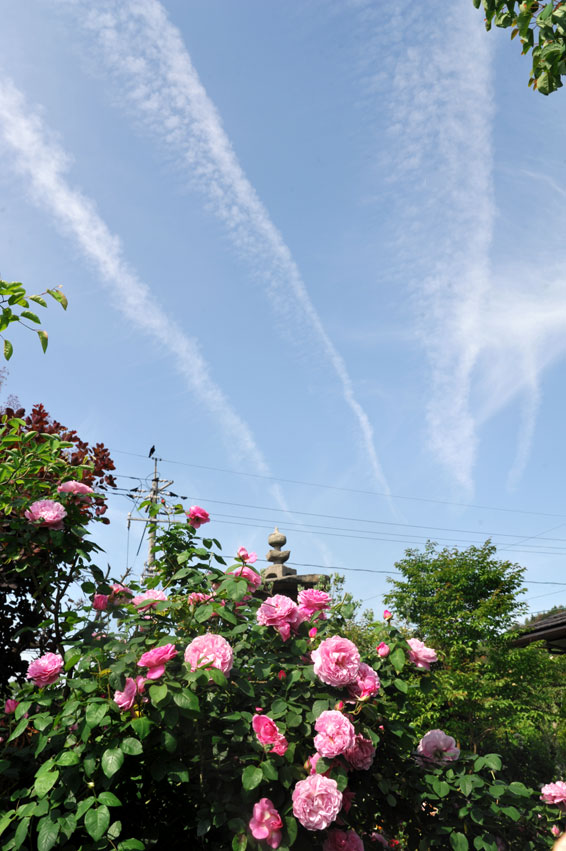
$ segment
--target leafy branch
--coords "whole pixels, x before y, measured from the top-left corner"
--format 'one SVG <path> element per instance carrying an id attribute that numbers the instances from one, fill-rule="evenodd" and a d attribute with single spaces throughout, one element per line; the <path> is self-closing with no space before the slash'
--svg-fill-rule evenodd
<path id="1" fill-rule="evenodd" d="M 44 296 L 48 295 L 61 304 L 66 311 L 68 305 L 68 301 L 61 288 L 49 289 L 38 295 L 28 295 L 22 284 L 18 282 L 7 282 L 0 280 L 0 337 L 3 341 L 3 353 L 6 360 L 11 359 L 13 352 L 13 345 L 10 340 L 5 337 L 4 333 L 14 322 L 18 322 L 28 329 L 37 334 L 44 353 L 48 345 L 48 335 L 46 331 L 34 326 L 41 325 L 41 320 L 30 308 L 30 302 L 46 308 L 47 304 Z"/>

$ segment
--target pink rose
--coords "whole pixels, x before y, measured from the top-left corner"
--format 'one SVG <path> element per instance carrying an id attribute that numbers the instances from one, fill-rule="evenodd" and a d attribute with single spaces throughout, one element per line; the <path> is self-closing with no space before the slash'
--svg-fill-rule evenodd
<path id="1" fill-rule="evenodd" d="M 58 679 L 64 663 L 62 657 L 58 654 L 49 652 L 29 664 L 26 676 L 29 679 L 38 687 L 44 687 L 53 683 Z"/>
<path id="2" fill-rule="evenodd" d="M 557 825 L 553 825 L 550 831 L 553 836 L 556 837 L 560 836 L 561 832 L 560 829 Z"/>
<path id="3" fill-rule="evenodd" d="M 109 600 L 109 595 L 99 594 L 95 594 L 93 600 L 93 608 L 98 611 L 104 611 L 107 609 Z"/>
<path id="4" fill-rule="evenodd" d="M 324 842 L 322 847 L 322 851 L 364 851 L 364 845 L 359 835 L 353 830 L 344 831 L 335 829 L 329 832 L 328 836 Z"/>
<path id="5" fill-rule="evenodd" d="M 63 529 L 63 521 L 67 514 L 65 508 L 58 502 L 48 499 L 36 501 L 29 506 L 24 515 L 30 523 L 39 523 L 48 528 L 55 530 L 59 530 Z"/>
<path id="6" fill-rule="evenodd" d="M 88 504 L 90 503 L 90 494 L 94 493 L 92 488 L 82 482 L 74 480 L 70 480 L 59 485 L 57 488 L 57 493 L 69 493 L 79 497 L 79 501 Z"/>
<path id="7" fill-rule="evenodd" d="M 133 593 L 130 589 L 123 585 L 119 583 L 115 583 L 110 586 L 111 590 L 110 601 L 113 604 L 117 604 L 127 602 L 129 602 L 128 597 L 133 597 Z"/>
<path id="8" fill-rule="evenodd" d="M 255 733 L 260 744 L 265 745 L 274 744 L 280 734 L 279 730 L 276 724 L 269 716 L 257 714 L 252 718 L 252 726 Z"/>
<path id="9" fill-rule="evenodd" d="M 348 763 L 356 770 L 367 770 L 372 766 L 375 756 L 376 751 L 371 741 L 359 733 L 355 738 L 354 746 L 350 749 L 346 751 L 344 755 Z"/>
<path id="10" fill-rule="evenodd" d="M 138 691 L 136 681 L 130 677 L 127 677 L 123 691 L 116 690 L 114 694 L 114 701 L 121 710 L 124 711 L 131 709 L 135 701 L 135 698 Z"/>
<path id="11" fill-rule="evenodd" d="M 433 649 L 426 647 L 424 643 L 417 639 L 413 638 L 406 641 L 410 648 L 409 655 L 409 659 L 419 668 L 430 670 L 430 665 L 434 662 L 438 661 L 436 652 Z"/>
<path id="12" fill-rule="evenodd" d="M 305 619 L 309 619 L 318 612 L 321 619 L 325 619 L 324 611 L 330 608 L 331 602 L 331 598 L 329 594 L 323 591 L 315 589 L 306 589 L 298 593 L 298 599 L 299 609 L 303 614 Z"/>
<path id="13" fill-rule="evenodd" d="M 195 530 L 204 524 L 210 522 L 210 516 L 204 509 L 198 506 L 191 506 L 187 515 L 188 521 Z"/>
<path id="14" fill-rule="evenodd" d="M 282 835 L 282 819 L 271 800 L 267 798 L 263 798 L 254 805 L 253 815 L 249 823 L 249 828 L 254 838 L 258 840 L 264 840 L 270 848 L 276 849 L 280 846 Z"/>
<path id="15" fill-rule="evenodd" d="M 185 650 L 184 658 L 192 671 L 202 668 L 216 668 L 229 677 L 233 664 L 233 652 L 229 643 L 221 635 L 206 633 L 192 640 Z"/>
<path id="16" fill-rule="evenodd" d="M 277 739 L 272 748 L 272 753 L 282 756 L 285 754 L 288 748 L 288 742 L 286 738 L 281 733 Z"/>
<path id="17" fill-rule="evenodd" d="M 377 653 L 382 659 L 388 656 L 390 652 L 390 647 L 386 643 L 382 641 L 376 648 Z"/>
<path id="18" fill-rule="evenodd" d="M 201 592 L 191 592 L 187 597 L 187 602 L 192 605 L 199 603 L 206 603 L 215 599 L 215 595 Z"/>
<path id="19" fill-rule="evenodd" d="M 314 672 L 322 682 L 335 687 L 343 687 L 355 681 L 360 667 L 360 654 L 355 644 L 347 639 L 337 635 L 325 640 L 312 652 L 311 657 L 314 664 Z"/>
<path id="20" fill-rule="evenodd" d="M 138 667 L 148 667 L 147 678 L 152 680 L 158 678 L 164 674 L 165 670 L 165 664 L 176 656 L 178 652 L 173 644 L 167 644 L 152 649 L 144 653 L 137 662 Z"/>
<path id="21" fill-rule="evenodd" d="M 545 803 L 559 807 L 561 810 L 566 811 L 566 782 L 562 781 L 556 781 L 556 782 L 548 784 L 542 787 L 540 799 Z"/>
<path id="22" fill-rule="evenodd" d="M 164 601 L 168 599 L 164 592 L 158 589 L 150 589 L 134 597 L 131 602 L 142 612 L 155 607 L 159 601 Z"/>
<path id="23" fill-rule="evenodd" d="M 328 710 L 322 712 L 315 722 L 315 729 L 318 734 L 314 739 L 315 750 L 325 758 L 333 758 L 344 753 L 355 745 L 355 731 L 354 727 L 348 718 L 340 712 L 335 710 Z"/>
<path id="24" fill-rule="evenodd" d="M 279 633 L 284 642 L 290 637 L 291 629 L 297 631 L 302 619 L 297 606 L 291 598 L 281 594 L 277 594 L 264 601 L 259 608 L 256 616 L 259 624 L 267 626 L 273 626 Z"/>
<path id="25" fill-rule="evenodd" d="M 251 590 L 260 586 L 262 581 L 261 576 L 254 570 L 246 565 L 242 565 L 234 568 L 230 568 L 227 572 L 227 574 L 233 575 L 247 580 L 249 589 Z"/>
<path id="26" fill-rule="evenodd" d="M 4 710 L 5 714 L 11 714 L 15 712 L 15 710 L 19 703 L 17 700 L 8 698 L 5 703 Z"/>
<path id="27" fill-rule="evenodd" d="M 293 806 L 293 813 L 303 827 L 309 830 L 324 830 L 335 820 L 342 806 L 342 793 L 338 790 L 337 781 L 319 774 L 313 774 L 296 784 L 292 794 Z"/>
<path id="28" fill-rule="evenodd" d="M 417 749 L 420 759 L 424 761 L 442 764 L 454 761 L 458 759 L 460 754 L 460 750 L 457 746 L 454 738 L 446 735 L 442 730 L 436 729 L 426 733 L 419 743 Z"/>
<path id="29" fill-rule="evenodd" d="M 318 630 L 316 627 L 312 627 L 309 631 L 309 633 L 308 633 L 310 638 L 313 639 L 315 638 L 318 632 Z"/>
<path id="30" fill-rule="evenodd" d="M 393 616 L 391 612 L 387 609 L 385 609 L 383 613 L 383 616 L 386 621 L 387 621 L 391 620 Z"/>
<path id="31" fill-rule="evenodd" d="M 240 547 L 237 552 L 237 556 L 249 564 L 254 564 L 257 560 L 257 554 L 254 552 L 248 553 L 247 549 L 243 547 Z"/>
<path id="32" fill-rule="evenodd" d="M 356 680 L 348 685 L 348 691 L 350 696 L 358 700 L 365 700 L 377 693 L 380 687 L 380 681 L 378 675 L 370 666 L 361 661 L 357 675 Z"/>

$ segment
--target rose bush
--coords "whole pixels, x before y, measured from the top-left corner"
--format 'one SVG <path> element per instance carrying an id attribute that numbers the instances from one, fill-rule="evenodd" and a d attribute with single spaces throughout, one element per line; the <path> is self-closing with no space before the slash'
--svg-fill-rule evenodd
<path id="1" fill-rule="evenodd" d="M 249 578 L 258 575 L 241 554 L 234 566 L 226 563 L 217 540 L 195 538 L 195 523 L 170 526 L 157 537 L 153 574 L 143 583 L 104 583 L 94 566 L 89 602 L 74 614 L 73 628 L 62 634 L 62 654 L 56 659 L 42 657 L 29 664 L 30 681 L 13 689 L 1 726 L 0 779 L 0 849 L 85 851 L 175 848 L 246 849 L 368 849 L 377 844 L 404 849 L 549 849 L 562 798 L 556 782 L 543 795 L 503 776 L 498 755 L 475 756 L 459 751 L 448 732 L 433 730 L 420 743 L 412 728 L 400 722 L 402 708 L 416 690 L 427 689 L 435 650 L 408 643 L 389 616 L 386 621 L 388 654 L 379 646 L 363 656 L 354 642 L 342 636 L 354 608 L 345 600 L 331 600 L 326 592 L 302 596 L 302 606 Z M 55 530 L 42 530 L 44 553 L 48 553 Z M 81 518 L 67 503 L 69 528 Z M 100 594 L 109 598 L 107 606 L 94 605 Z"/>

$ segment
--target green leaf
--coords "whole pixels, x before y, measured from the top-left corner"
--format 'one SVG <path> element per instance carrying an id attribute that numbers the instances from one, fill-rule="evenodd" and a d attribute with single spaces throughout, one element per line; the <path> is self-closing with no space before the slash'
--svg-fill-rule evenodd
<path id="1" fill-rule="evenodd" d="M 182 692 L 174 694 L 173 698 L 174 702 L 179 708 L 198 712 L 200 708 L 198 698 L 193 692 L 188 689 L 184 689 Z"/>
<path id="2" fill-rule="evenodd" d="M 144 851 L 145 846 L 140 840 L 134 839 L 128 839 L 121 842 L 118 846 L 117 851 Z"/>
<path id="3" fill-rule="evenodd" d="M 461 833 L 454 833 L 454 832 L 450 834 L 450 845 L 453 851 L 468 851 L 469 847 L 468 841 L 465 835 Z"/>
<path id="4" fill-rule="evenodd" d="M 511 820 L 515 822 L 520 819 L 521 815 L 518 809 L 513 806 L 507 807 L 501 807 L 501 812 L 508 816 Z"/>
<path id="5" fill-rule="evenodd" d="M 278 777 L 278 772 L 275 766 L 272 762 L 268 761 L 261 762 L 261 769 L 266 780 L 276 781 Z"/>
<path id="6" fill-rule="evenodd" d="M 112 793 L 108 791 L 104 791 L 99 794 L 98 798 L 98 802 L 105 805 L 110 807 L 115 806 L 122 806 L 121 801 Z"/>
<path id="7" fill-rule="evenodd" d="M 76 818 L 80 819 L 87 810 L 94 804 L 96 800 L 94 796 L 91 796 L 79 802 L 76 813 Z"/>
<path id="8" fill-rule="evenodd" d="M 285 823 L 289 840 L 289 846 L 293 845 L 296 839 L 298 830 L 297 822 L 293 816 L 286 816 L 285 819 Z"/>
<path id="9" fill-rule="evenodd" d="M 502 764 L 501 757 L 497 754 L 488 754 L 483 757 L 485 765 L 489 768 L 495 771 L 501 770 Z"/>
<path id="10" fill-rule="evenodd" d="M 54 846 L 57 841 L 60 829 L 59 824 L 52 821 L 48 815 L 39 822 L 37 849 L 37 851 L 50 851 Z"/>
<path id="11" fill-rule="evenodd" d="M 107 831 L 110 821 L 110 813 L 107 807 L 103 805 L 97 808 L 93 808 L 87 811 L 84 820 L 85 828 L 94 841 L 98 841 Z"/>
<path id="12" fill-rule="evenodd" d="M 30 822 L 30 818 L 23 818 L 20 822 L 16 830 L 14 840 L 15 840 L 14 849 L 18 849 L 23 843 L 27 835 L 28 830 Z"/>
<path id="13" fill-rule="evenodd" d="M 450 786 L 445 781 L 435 778 L 432 784 L 434 790 L 436 794 L 440 797 L 444 797 L 449 794 L 450 790 Z"/>
<path id="14" fill-rule="evenodd" d="M 47 292 L 51 296 L 62 305 L 63 309 L 67 310 L 68 302 L 66 297 L 63 292 L 59 289 L 48 289 Z"/>
<path id="15" fill-rule="evenodd" d="M 65 671 L 70 670 L 81 658 L 83 654 L 83 650 L 79 647 L 74 647 L 65 652 Z"/>
<path id="16" fill-rule="evenodd" d="M 408 693 L 409 688 L 408 683 L 400 679 L 396 678 L 393 682 L 394 686 L 401 692 L 405 694 Z"/>
<path id="17" fill-rule="evenodd" d="M 4 356 L 6 360 L 10 360 L 12 356 L 13 352 L 13 346 L 11 342 L 5 338 L 4 343 Z"/>
<path id="18" fill-rule="evenodd" d="M 32 301 L 40 305 L 45 308 L 47 307 L 47 304 L 45 300 L 39 295 L 29 295 L 28 298 Z"/>
<path id="19" fill-rule="evenodd" d="M 397 672 L 398 673 L 402 670 L 405 664 L 406 660 L 406 656 L 404 652 L 401 648 L 397 648 L 390 654 L 389 659 L 391 663 Z"/>
<path id="20" fill-rule="evenodd" d="M 509 784 L 509 789 L 513 794 L 526 797 L 530 797 L 530 790 L 521 782 L 514 781 Z"/>
<path id="21" fill-rule="evenodd" d="M 121 741 L 120 748 L 125 754 L 132 755 L 140 755 L 143 751 L 143 747 L 141 743 L 138 739 L 132 737 L 128 737 Z"/>
<path id="22" fill-rule="evenodd" d="M 41 798 L 45 796 L 53 786 L 59 777 L 59 772 L 55 770 L 56 771 L 48 771 L 37 776 L 34 782 L 34 790 L 38 797 Z"/>
<path id="23" fill-rule="evenodd" d="M 11 810 L 6 813 L 0 817 L 0 836 L 4 832 L 14 818 L 15 814 L 15 810 Z"/>
<path id="24" fill-rule="evenodd" d="M 261 769 L 255 766 L 247 766 L 242 773 L 242 782 L 243 788 L 247 791 L 253 790 L 255 788 L 263 781 L 263 774 Z"/>
<path id="25" fill-rule="evenodd" d="M 474 784 L 472 779 L 469 775 L 465 775 L 460 778 L 460 788 L 462 792 L 465 796 L 469 796 L 474 787 Z"/>
<path id="26" fill-rule="evenodd" d="M 110 748 L 103 753 L 101 763 L 104 774 L 109 778 L 113 776 L 122 766 L 124 759 L 124 753 L 118 748 Z"/>
<path id="27" fill-rule="evenodd" d="M 32 312 L 28 310 L 23 310 L 20 315 L 20 316 L 25 318 L 37 324 L 41 324 L 41 322 L 37 315 Z"/>
<path id="28" fill-rule="evenodd" d="M 274 701 L 271 707 L 269 714 L 270 718 L 277 718 L 287 713 L 288 709 L 287 702 L 284 700 L 279 698 Z M 316 701 L 315 704 L 316 707 Z"/>
<path id="29" fill-rule="evenodd" d="M 107 714 L 108 710 L 108 704 L 105 702 L 89 702 L 86 712 L 86 725 L 92 728 L 100 724 Z"/>
<path id="30" fill-rule="evenodd" d="M 160 685 L 154 685 L 150 686 L 149 692 L 152 703 L 156 705 L 163 701 L 167 697 L 168 691 L 167 686 L 164 684 Z"/>
<path id="31" fill-rule="evenodd" d="M 150 732 L 152 725 L 150 719 L 145 716 L 135 718 L 130 722 L 133 729 L 141 740 L 145 739 Z"/>
<path id="32" fill-rule="evenodd" d="M 317 719 L 323 711 L 329 710 L 330 701 L 327 699 L 319 699 L 314 702 L 312 709 L 312 718 Z M 284 710 L 286 710 L 286 705 Z"/>
<path id="33" fill-rule="evenodd" d="M 46 352 L 48 345 L 48 335 L 46 331 L 42 330 L 36 332 L 38 336 L 44 353 Z"/>
<path id="34" fill-rule="evenodd" d="M 71 750 L 67 750 L 62 752 L 57 759 L 57 765 L 62 766 L 69 766 L 74 765 L 79 763 L 79 757 L 77 753 Z"/>
<path id="35" fill-rule="evenodd" d="M 24 716 L 28 712 L 31 705 L 32 705 L 32 701 L 22 701 L 17 705 L 15 712 L 15 717 L 17 721 Z"/>
<path id="36" fill-rule="evenodd" d="M 247 837 L 245 833 L 240 833 L 233 837 L 232 842 L 232 851 L 244 851 L 247 847 Z"/>

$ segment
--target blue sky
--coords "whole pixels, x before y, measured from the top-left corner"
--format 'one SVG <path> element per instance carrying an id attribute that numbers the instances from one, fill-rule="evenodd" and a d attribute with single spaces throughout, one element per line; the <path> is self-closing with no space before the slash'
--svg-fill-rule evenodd
<path id="1" fill-rule="evenodd" d="M 4 49 L 0 61 L 1 277 L 23 281 L 30 292 L 61 284 L 71 303 L 66 315 L 54 305 L 45 319 L 51 342 L 45 358 L 35 341 L 17 335 L 7 388 L 28 407 L 41 400 L 53 416 L 111 449 L 123 487 L 134 486 L 153 472 L 146 452 L 155 443 L 162 477 L 175 480 L 172 490 L 207 508 L 227 554 L 243 545 L 263 556 L 271 526 L 286 531 L 294 563 L 341 567 L 353 594 L 379 609 L 388 573 L 407 546 L 421 547 L 426 539 L 463 547 L 491 536 L 504 556 L 527 566 L 529 604 L 534 612 L 566 601 L 560 583 L 566 543 L 563 419 L 566 300 L 564 242 L 560 224 L 566 188 L 564 93 L 542 98 L 526 88 L 530 65 L 504 31 L 487 34 L 470 0 L 396 4 L 393 10 L 362 0 L 269 4 L 254 0 L 192 2 L 47 0 L 16 4 L 4 2 Z M 118 493 L 110 498 L 110 523 L 101 539 L 116 576 L 128 565 L 141 571 L 146 544 L 135 561 L 142 524 L 125 531 L 130 502 Z"/>

